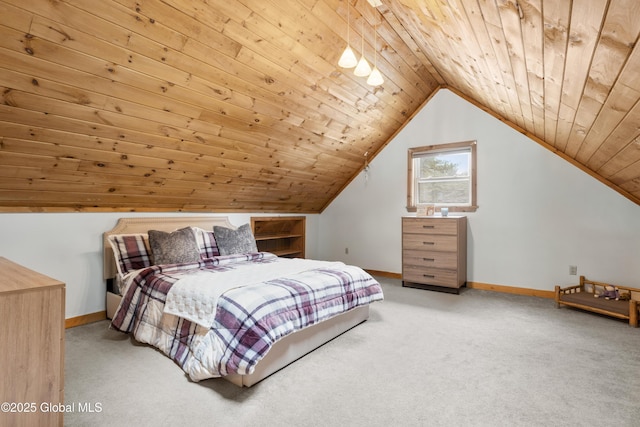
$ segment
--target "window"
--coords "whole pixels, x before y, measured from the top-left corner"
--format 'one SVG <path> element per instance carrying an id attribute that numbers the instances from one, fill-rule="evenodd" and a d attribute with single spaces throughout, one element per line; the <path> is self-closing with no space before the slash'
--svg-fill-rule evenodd
<path id="1" fill-rule="evenodd" d="M 415 212 L 418 205 L 429 204 L 434 204 L 438 207 L 448 207 L 450 211 L 460 211 L 471 212 L 477 210 L 476 195 L 476 141 L 465 142 L 410 148 L 408 154 L 408 199 L 407 211 Z"/>

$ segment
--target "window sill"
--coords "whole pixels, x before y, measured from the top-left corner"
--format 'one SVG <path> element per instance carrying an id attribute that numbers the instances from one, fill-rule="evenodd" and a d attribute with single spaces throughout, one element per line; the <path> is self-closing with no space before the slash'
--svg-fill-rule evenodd
<path id="1" fill-rule="evenodd" d="M 450 213 L 455 212 L 476 212 L 479 206 L 448 206 L 449 210 Z M 411 212 L 413 213 L 417 212 L 417 207 L 415 206 L 409 206 L 406 208 L 407 212 Z M 440 212 L 440 206 L 435 206 L 436 212 Z"/>

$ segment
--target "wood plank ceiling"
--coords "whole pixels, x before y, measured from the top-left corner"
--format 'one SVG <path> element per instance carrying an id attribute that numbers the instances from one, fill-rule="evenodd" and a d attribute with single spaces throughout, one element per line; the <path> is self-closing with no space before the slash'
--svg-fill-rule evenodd
<path id="1" fill-rule="evenodd" d="M 633 0 L 385 0 L 377 9 L 362 0 L 0 0 L 0 211 L 124 211 L 321 212 L 439 88 L 448 87 L 636 202 L 640 204 L 640 53 L 636 45 L 640 29 L 640 2 Z M 336 65 L 349 36 L 353 49 L 376 62 L 386 82 L 377 88 Z"/>

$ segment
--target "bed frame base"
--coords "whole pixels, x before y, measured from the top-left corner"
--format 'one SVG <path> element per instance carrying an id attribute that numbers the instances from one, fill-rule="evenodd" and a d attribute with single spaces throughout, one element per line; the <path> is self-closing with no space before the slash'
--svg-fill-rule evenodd
<path id="1" fill-rule="evenodd" d="M 367 320 L 369 316 L 369 305 L 361 306 L 287 336 L 275 343 L 268 353 L 257 365 L 253 373 L 248 375 L 231 374 L 223 378 L 241 387 L 250 387 L 260 381 L 297 360 L 336 337 Z M 107 291 L 107 318 L 112 319 L 118 307 L 122 297 Z"/>
<path id="2" fill-rule="evenodd" d="M 122 298 L 121 296 L 114 293 L 108 291 L 106 295 L 106 315 L 108 319 L 113 319 L 113 318 Z"/>
<path id="3" fill-rule="evenodd" d="M 239 386 L 249 387 L 288 365 L 350 329 L 367 320 L 369 316 L 369 306 L 365 305 L 354 309 L 289 335 L 277 342 L 257 365 L 253 373 L 248 375 L 231 374 L 223 378 Z"/>

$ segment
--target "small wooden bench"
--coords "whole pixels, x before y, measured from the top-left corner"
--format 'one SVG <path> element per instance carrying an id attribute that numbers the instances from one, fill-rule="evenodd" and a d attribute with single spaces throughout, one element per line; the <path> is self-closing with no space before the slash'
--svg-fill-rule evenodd
<path id="1" fill-rule="evenodd" d="M 638 327 L 638 300 L 640 297 L 640 289 L 614 285 L 606 283 L 588 280 L 584 276 L 580 276 L 580 284 L 563 288 L 557 285 L 555 287 L 555 299 L 558 309 L 562 305 L 573 307 L 621 319 L 629 320 L 629 326 Z M 605 289 L 605 286 L 615 286 L 621 294 L 629 293 L 629 301 L 600 298 L 594 297 Z"/>

